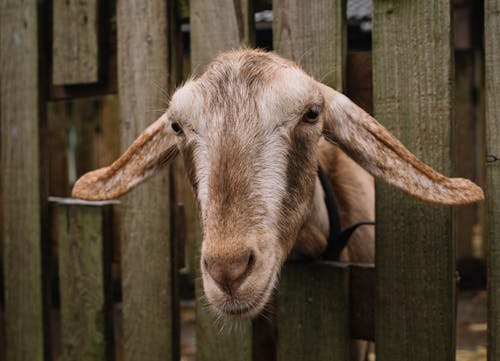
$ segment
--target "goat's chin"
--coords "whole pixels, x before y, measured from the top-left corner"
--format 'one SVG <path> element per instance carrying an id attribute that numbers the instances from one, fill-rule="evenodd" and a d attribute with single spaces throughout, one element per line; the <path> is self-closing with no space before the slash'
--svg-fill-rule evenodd
<path id="1" fill-rule="evenodd" d="M 220 290 L 207 276 L 203 275 L 203 283 L 206 298 L 211 308 L 217 316 L 228 320 L 247 319 L 251 319 L 256 317 L 263 312 L 270 299 L 277 284 L 278 279 L 279 267 L 273 268 L 268 275 L 259 274 L 255 274 L 250 277 L 240 287 L 233 295 L 229 295 Z"/>

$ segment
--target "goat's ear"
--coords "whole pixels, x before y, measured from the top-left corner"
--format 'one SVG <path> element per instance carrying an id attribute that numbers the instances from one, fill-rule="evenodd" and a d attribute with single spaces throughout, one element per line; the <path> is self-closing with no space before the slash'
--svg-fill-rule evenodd
<path id="1" fill-rule="evenodd" d="M 337 145 L 353 159 L 374 176 L 402 189 L 415 197 L 428 202 L 440 204 L 456 205 L 470 203 L 484 199 L 483 191 L 474 183 L 466 179 L 445 177 L 421 161 L 414 155 L 395 137 L 377 121 L 342 94 L 320 83 L 321 89 L 325 99 L 324 135 L 327 140 Z"/>
<path id="2" fill-rule="evenodd" d="M 144 131 L 139 136 L 126 151 L 126 152 L 111 165 L 85 174 L 75 183 L 72 193 L 73 197 L 89 200 L 103 200 L 116 198 L 121 196 L 129 191 L 137 185 L 154 174 L 176 156 L 178 152 L 175 139 L 175 134 L 171 127 L 166 114 L 164 114 Z"/>

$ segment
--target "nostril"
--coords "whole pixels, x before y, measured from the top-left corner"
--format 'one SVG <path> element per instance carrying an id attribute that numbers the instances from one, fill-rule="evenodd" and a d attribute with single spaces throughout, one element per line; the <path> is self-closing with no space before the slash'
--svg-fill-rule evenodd
<path id="1" fill-rule="evenodd" d="M 255 257 L 252 251 L 248 251 L 238 258 L 233 258 L 230 260 L 215 260 L 211 258 L 204 258 L 203 260 L 205 269 L 213 280 L 217 283 L 219 287 L 227 293 L 231 293 L 237 289 L 244 281 L 251 271 L 255 262 Z"/>
<path id="2" fill-rule="evenodd" d="M 246 254 L 230 264 L 228 268 L 227 274 L 229 281 L 233 282 L 246 275 L 250 270 L 251 266 L 254 257 L 252 252 L 247 252 Z"/>

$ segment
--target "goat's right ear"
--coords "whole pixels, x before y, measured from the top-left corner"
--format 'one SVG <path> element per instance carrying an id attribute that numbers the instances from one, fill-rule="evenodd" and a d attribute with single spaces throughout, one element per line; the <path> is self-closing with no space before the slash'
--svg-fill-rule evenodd
<path id="1" fill-rule="evenodd" d="M 324 135 L 326 139 L 337 145 L 359 164 L 373 175 L 397 187 L 422 200 L 433 203 L 453 205 L 472 203 L 484 199 L 483 191 L 475 184 L 469 180 L 461 178 L 449 178 L 439 173 L 421 161 L 414 155 L 395 137 L 377 121 L 342 94 L 322 84 L 318 83 L 325 99 Z"/>
<path id="2" fill-rule="evenodd" d="M 88 200 L 102 200 L 113 199 L 121 196 L 154 174 L 161 168 L 169 163 L 178 153 L 175 137 L 175 133 L 172 129 L 166 114 L 164 114 L 144 131 L 139 136 L 119 159 L 109 166 L 84 174 L 75 184 L 72 193 L 72 197 Z"/>

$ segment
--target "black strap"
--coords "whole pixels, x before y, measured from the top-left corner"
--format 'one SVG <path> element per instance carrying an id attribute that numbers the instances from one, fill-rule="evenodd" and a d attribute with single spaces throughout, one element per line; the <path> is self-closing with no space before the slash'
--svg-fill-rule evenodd
<path id="1" fill-rule="evenodd" d="M 346 246 L 351 236 L 358 227 L 365 225 L 375 225 L 375 222 L 369 221 L 365 221 L 357 223 L 341 231 L 340 226 L 340 219 L 331 185 L 329 181 L 320 166 L 318 166 L 318 175 L 325 194 L 325 201 L 328 213 L 330 227 L 330 231 L 328 239 L 327 247 L 322 256 L 327 259 L 334 260 L 338 260 L 342 251 Z"/>

